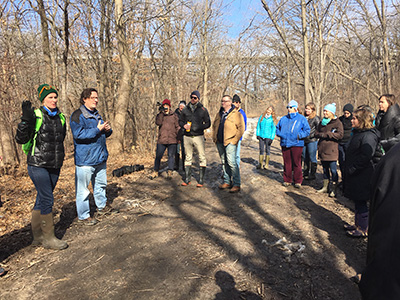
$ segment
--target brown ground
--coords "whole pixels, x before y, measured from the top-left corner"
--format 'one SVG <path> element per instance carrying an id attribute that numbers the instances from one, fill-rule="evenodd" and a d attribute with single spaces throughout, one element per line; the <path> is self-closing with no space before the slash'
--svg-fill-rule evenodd
<path id="1" fill-rule="evenodd" d="M 217 189 L 221 179 L 221 168 L 215 146 L 207 141 L 208 168 L 205 188 L 196 188 L 194 179 L 189 187 L 181 187 L 181 174 L 175 173 L 172 180 L 167 180 L 164 173 L 155 180 L 148 180 L 150 160 L 130 157 L 116 159 L 110 158 L 108 196 L 120 213 L 105 217 L 95 227 L 85 227 L 75 222 L 73 157 L 69 156 L 62 171 L 56 194 L 57 235 L 68 242 L 69 248 L 60 252 L 30 246 L 30 214 L 36 191 L 26 173 L 13 177 L 9 176 L 1 177 L 1 192 L 3 205 L 0 209 L 0 262 L 10 272 L 0 279 L 0 299 L 216 299 L 360 299 L 357 286 L 348 279 L 364 266 L 366 241 L 348 238 L 342 228 L 343 222 L 352 220 L 351 203 L 342 196 L 334 199 L 316 194 L 315 189 L 321 181 L 320 173 L 316 184 L 304 185 L 301 190 L 282 187 L 282 161 L 278 141 L 274 142 L 270 171 L 256 170 L 258 146 L 254 139 L 243 140 L 241 158 L 242 192 L 234 195 Z M 126 164 L 144 163 L 148 169 L 118 178 L 111 177 L 112 170 Z M 197 179 L 198 170 L 196 166 L 194 173 Z"/>

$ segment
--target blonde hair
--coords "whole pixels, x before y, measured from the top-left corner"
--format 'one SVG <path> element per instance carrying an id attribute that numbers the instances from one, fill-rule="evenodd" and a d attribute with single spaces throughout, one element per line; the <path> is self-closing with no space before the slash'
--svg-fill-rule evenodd
<path id="1" fill-rule="evenodd" d="M 268 106 L 266 110 L 263 112 L 261 120 L 263 120 L 263 119 L 267 114 L 268 109 L 271 108 L 272 112 L 271 111 L 271 115 L 273 119 L 274 123 L 276 123 L 276 119 L 275 110 L 273 106 L 271 105 L 269 106 Z"/>
<path id="2" fill-rule="evenodd" d="M 353 118 L 357 118 L 359 124 L 358 128 L 362 130 L 374 128 L 374 115 L 368 108 L 364 107 L 362 108 L 358 109 L 354 112 L 353 113 Z"/>

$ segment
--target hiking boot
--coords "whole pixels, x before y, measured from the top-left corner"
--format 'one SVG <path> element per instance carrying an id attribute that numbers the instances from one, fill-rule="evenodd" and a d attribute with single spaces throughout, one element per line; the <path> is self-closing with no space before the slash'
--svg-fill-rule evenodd
<path id="1" fill-rule="evenodd" d="M 154 171 L 149 175 L 149 179 L 153 180 L 154 179 L 158 177 L 159 176 L 158 171 Z"/>
<path id="2" fill-rule="evenodd" d="M 110 205 L 106 204 L 106 205 L 103 209 L 99 209 L 97 210 L 97 214 L 98 216 L 102 216 L 114 214 L 118 213 L 118 211 L 112 208 Z"/>
<path id="3" fill-rule="evenodd" d="M 301 184 L 299 183 L 295 183 L 294 186 L 295 188 L 300 189 L 301 188 Z"/>
<path id="4" fill-rule="evenodd" d="M 288 182 L 284 182 L 281 184 L 285 187 L 287 187 L 291 185 L 292 184 Z"/>
<path id="5" fill-rule="evenodd" d="M 98 220 L 94 218 L 90 217 L 89 218 L 82 220 L 78 220 L 78 223 L 82 224 L 86 226 L 93 226 L 97 224 L 98 222 Z"/>
<path id="6" fill-rule="evenodd" d="M 167 179 L 172 179 L 172 177 L 173 171 L 171 170 L 167 170 Z"/>
<path id="7" fill-rule="evenodd" d="M 221 189 L 227 189 L 231 188 L 231 185 L 226 183 L 222 183 L 224 184 L 220 184 L 218 188 Z"/>
<path id="8" fill-rule="evenodd" d="M 229 191 L 229 193 L 236 193 L 240 192 L 240 186 L 233 186 Z"/>

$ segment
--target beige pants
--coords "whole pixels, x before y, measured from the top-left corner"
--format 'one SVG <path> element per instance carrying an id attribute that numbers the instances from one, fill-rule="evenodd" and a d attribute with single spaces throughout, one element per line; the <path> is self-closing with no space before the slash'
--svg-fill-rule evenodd
<path id="1" fill-rule="evenodd" d="M 200 136 L 184 136 L 185 154 L 186 154 L 185 161 L 185 166 L 192 166 L 193 150 L 194 146 L 196 148 L 198 153 L 199 153 L 199 163 L 200 167 L 206 167 L 205 147 L 204 136 L 202 135 Z"/>

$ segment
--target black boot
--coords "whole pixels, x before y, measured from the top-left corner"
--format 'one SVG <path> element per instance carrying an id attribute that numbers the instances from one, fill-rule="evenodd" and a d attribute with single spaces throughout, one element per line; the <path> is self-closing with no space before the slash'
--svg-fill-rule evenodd
<path id="1" fill-rule="evenodd" d="M 185 175 L 184 182 L 182 182 L 181 186 L 186 186 L 190 184 L 191 178 L 191 166 L 185 166 Z"/>
<path id="2" fill-rule="evenodd" d="M 308 180 L 312 180 L 316 179 L 317 163 L 311 163 L 310 174 L 309 172 Z"/>
<path id="3" fill-rule="evenodd" d="M 176 153 L 175 155 L 175 159 L 174 170 L 178 171 L 179 169 L 179 164 L 180 160 L 179 153 Z"/>
<path id="4" fill-rule="evenodd" d="M 309 178 L 309 170 L 310 172 L 309 164 L 304 163 L 303 176 L 304 179 L 308 180 Z"/>
<path id="5" fill-rule="evenodd" d="M 207 167 L 200 167 L 199 174 L 199 180 L 197 186 L 198 187 L 202 187 L 204 183 L 204 176 L 206 168 Z"/>

